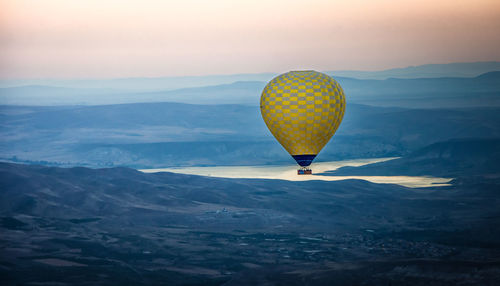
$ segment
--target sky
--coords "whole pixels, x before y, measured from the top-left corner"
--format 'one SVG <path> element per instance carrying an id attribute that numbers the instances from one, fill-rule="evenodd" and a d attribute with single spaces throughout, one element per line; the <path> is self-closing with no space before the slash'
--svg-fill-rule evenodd
<path id="1" fill-rule="evenodd" d="M 347 1 L 305 0 L 193 0 L 171 1 L 144 0 L 138 1 L 116 0 L 0 0 L 0 79 L 154 77 L 196 75 L 273 72 L 303 69 L 326 70 L 375 70 L 433 63 L 485 61 L 500 61 L 500 0 L 351 0 Z"/>

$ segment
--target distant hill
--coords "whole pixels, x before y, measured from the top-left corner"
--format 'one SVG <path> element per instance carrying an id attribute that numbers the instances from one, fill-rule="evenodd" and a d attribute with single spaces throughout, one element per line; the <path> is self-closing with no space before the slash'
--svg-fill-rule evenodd
<path id="1" fill-rule="evenodd" d="M 403 78 L 429 78 L 452 77 L 475 77 L 488 72 L 500 70 L 500 62 L 493 61 L 489 62 L 478 62 L 460 63 L 438 64 L 431 64 L 390 69 L 378 71 L 356 71 L 350 70 L 328 71 L 327 73 L 335 76 L 356 78 L 359 79 L 374 79 Z"/>
<path id="2" fill-rule="evenodd" d="M 500 177 L 500 138 L 493 138 L 491 139 L 458 139 L 435 143 L 411 153 L 399 159 L 357 167 L 345 167 L 326 174 L 343 175 L 409 175 L 416 176 L 423 175 L 459 177 L 462 176 L 487 176 Z"/>
<path id="3" fill-rule="evenodd" d="M 45 106 L 78 105 L 86 105 L 100 103 L 110 103 L 117 100 L 119 103 L 125 100 L 123 92 L 111 89 L 95 88 L 73 88 L 53 86 L 37 85 L 28 85 L 24 86 L 0 88 L 0 102 L 3 104 Z"/>
<path id="4" fill-rule="evenodd" d="M 476 77 L 468 78 L 449 77 L 443 78 L 433 78 L 401 79 L 391 78 L 383 80 L 363 80 L 348 78 L 336 77 L 343 88 L 348 99 L 352 102 L 378 106 L 396 106 L 410 108 L 447 108 L 481 106 L 500 106 L 500 72 L 496 71 L 483 74 Z"/>
<path id="5" fill-rule="evenodd" d="M 51 106 L 78 105 L 94 105 L 115 104 L 136 103 L 159 102 L 172 102 L 194 104 L 208 104 L 212 105 L 221 104 L 243 104 L 257 106 L 259 103 L 261 93 L 266 83 L 262 81 L 240 81 L 227 84 L 170 90 L 156 91 L 131 91 L 115 89 L 91 88 L 69 88 L 53 86 L 27 86 L 0 88 L 0 104 L 5 105 L 28 105 Z"/>
<path id="6" fill-rule="evenodd" d="M 449 97 L 453 97 L 459 93 L 488 92 L 496 92 L 500 91 L 500 71 L 495 71 L 482 74 L 476 77 L 466 78 L 453 77 L 433 78 L 403 79 L 390 78 L 383 80 L 363 80 L 339 77 L 339 81 L 348 94 L 352 96 L 365 96 L 367 99 L 369 96 L 380 95 L 377 99 L 381 100 L 389 98 L 402 97 L 409 95 L 427 95 L 426 97 L 432 98 L 447 93 Z"/>
<path id="7" fill-rule="evenodd" d="M 36 85 L 41 86 L 54 86 L 70 88 L 79 88 L 106 89 L 118 90 L 122 92 L 149 92 L 169 90 L 188 88 L 229 84 L 240 81 L 259 81 L 266 82 L 272 79 L 278 73 L 257 73 L 253 74 L 239 74 L 217 75 L 195 76 L 159 77 L 148 77 L 101 79 L 36 79 L 0 80 L 0 88 Z"/>
<path id="8" fill-rule="evenodd" d="M 208 104 L 212 105 L 217 104 L 243 104 L 247 105 L 258 106 L 260 101 L 260 95 L 267 82 L 261 81 L 240 81 L 232 83 L 220 85 L 180 89 L 168 91 L 162 91 L 139 94 L 140 98 L 157 98 L 162 100 L 160 101 L 179 102 L 193 104 Z"/>
<path id="9" fill-rule="evenodd" d="M 30 79 L 8 80 L 0 80 L 0 88 L 37 85 L 40 86 L 53 86 L 71 88 L 109 89 L 116 90 L 123 92 L 145 92 L 171 90 L 186 88 L 228 84 L 239 81 L 258 81 L 267 82 L 277 75 L 287 71 L 279 71 L 270 73 L 217 75 L 197 76 L 161 77 L 139 78 L 88 79 Z M 477 62 L 421 65 L 377 71 L 361 71 L 345 70 L 323 71 L 337 77 L 345 77 L 361 79 L 377 79 L 379 80 L 391 78 L 426 78 L 449 77 L 475 77 L 488 72 L 500 70 L 500 62 L 491 61 L 493 62 Z"/>
<path id="10" fill-rule="evenodd" d="M 489 72 L 476 77 L 468 78 L 451 77 L 441 78 L 398 79 L 392 78 L 381 80 L 364 80 L 335 76 L 345 91 L 347 102 L 380 106 L 394 106 L 410 108 L 444 108 L 482 106 L 500 106 L 500 72 Z M 0 104 L 9 105 L 94 105 L 153 102 L 172 102 L 194 104 L 244 104 L 258 107 L 261 93 L 267 81 L 238 81 L 232 83 L 209 86 L 184 88 L 172 90 L 146 91 L 131 91 L 116 89 L 90 88 L 65 88 L 50 86 L 27 86 L 4 88 L 0 88 Z"/>

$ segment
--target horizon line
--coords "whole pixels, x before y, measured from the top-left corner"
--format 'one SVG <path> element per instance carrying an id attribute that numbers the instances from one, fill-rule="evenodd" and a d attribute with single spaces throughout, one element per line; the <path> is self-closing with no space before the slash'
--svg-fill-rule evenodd
<path id="1" fill-rule="evenodd" d="M 138 79 L 145 79 L 184 78 L 220 77 L 227 76 L 259 75 L 272 74 L 279 74 L 293 70 L 292 68 L 291 70 L 278 72 L 274 71 L 251 72 L 229 73 L 202 74 L 186 75 L 174 75 L 170 76 L 166 75 L 154 76 L 135 76 L 113 77 L 67 77 L 69 78 L 61 77 L 37 77 L 15 78 L 0 78 L 0 81 L 11 81 L 34 80 L 74 80 L 78 81 L 93 80 L 115 80 Z M 333 72 L 382 72 L 403 69 L 427 66 L 438 65 L 468 64 L 493 64 L 500 63 L 500 60 L 490 60 L 486 61 L 472 61 L 458 62 L 436 63 L 431 63 L 416 65 L 412 65 L 370 70 L 371 69 L 342 69 L 338 70 L 334 69 L 323 70 L 319 71 L 324 73 Z"/>

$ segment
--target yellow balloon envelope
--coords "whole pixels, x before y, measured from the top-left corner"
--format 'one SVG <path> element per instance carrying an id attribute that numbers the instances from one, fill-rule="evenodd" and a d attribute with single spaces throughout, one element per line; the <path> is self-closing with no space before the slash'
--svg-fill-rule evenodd
<path id="1" fill-rule="evenodd" d="M 297 162 L 300 166 L 305 167 L 310 165 L 312 161 L 334 134 L 342 121 L 345 109 L 345 97 L 342 88 L 334 79 L 327 75 L 316 71 L 290 71 L 274 78 L 267 84 L 262 93 L 260 103 L 262 117 L 272 134 Z"/>

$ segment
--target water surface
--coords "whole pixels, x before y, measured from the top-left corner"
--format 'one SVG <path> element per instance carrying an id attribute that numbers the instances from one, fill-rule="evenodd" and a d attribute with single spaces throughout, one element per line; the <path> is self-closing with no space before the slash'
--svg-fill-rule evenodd
<path id="1" fill-rule="evenodd" d="M 313 171 L 313 175 L 297 175 L 297 165 L 261 166 L 226 166 L 204 167 L 180 167 L 156 169 L 144 169 L 139 170 L 146 173 L 165 172 L 169 172 L 227 178 L 246 178 L 269 179 L 277 179 L 293 181 L 303 181 L 314 180 L 333 181 L 351 179 L 359 179 L 377 183 L 384 183 L 397 184 L 408 187 L 414 188 L 436 186 L 449 186 L 452 178 L 445 178 L 426 176 L 330 176 L 314 175 L 327 171 L 331 171 L 346 166 L 351 166 L 355 167 L 395 159 L 393 156 L 392 158 L 378 158 L 335 161 L 314 163 L 310 166 Z"/>

